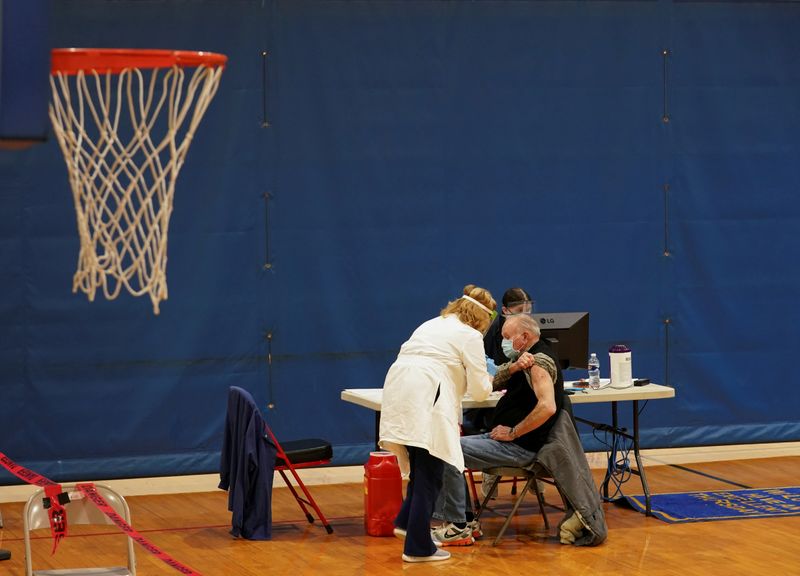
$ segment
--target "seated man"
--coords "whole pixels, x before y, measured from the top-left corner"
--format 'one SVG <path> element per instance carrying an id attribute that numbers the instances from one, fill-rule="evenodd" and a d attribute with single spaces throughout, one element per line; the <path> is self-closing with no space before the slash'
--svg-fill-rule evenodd
<path id="1" fill-rule="evenodd" d="M 526 467 L 533 464 L 538 450 L 544 443 L 563 405 L 563 378 L 554 353 L 547 347 L 529 353 L 539 341 L 540 330 L 537 322 L 530 315 L 522 314 L 507 318 L 502 328 L 503 344 L 506 355 L 514 361 L 500 366 L 494 379 L 494 390 L 506 389 L 506 393 L 499 401 L 492 415 L 490 433 L 461 437 L 461 445 L 466 467 L 475 470 L 500 466 Z M 470 545 L 480 533 L 480 527 L 469 515 L 467 488 L 461 472 L 453 467 L 446 467 L 441 491 L 434 517 L 447 522 L 433 532 L 434 539 L 445 545 Z"/>
<path id="2" fill-rule="evenodd" d="M 484 352 L 494 365 L 501 366 L 509 361 L 502 348 L 502 329 L 506 319 L 518 314 L 530 314 L 533 309 L 533 302 L 528 292 L 521 287 L 514 287 L 506 290 L 503 296 L 501 312 L 494 320 L 484 336 Z M 464 410 L 463 423 L 464 434 L 478 434 L 488 430 L 488 423 L 491 417 L 492 409 L 488 408 L 476 408 Z M 547 343 L 540 340 L 535 347 L 549 347 Z M 535 353 L 538 349 L 530 352 Z"/>

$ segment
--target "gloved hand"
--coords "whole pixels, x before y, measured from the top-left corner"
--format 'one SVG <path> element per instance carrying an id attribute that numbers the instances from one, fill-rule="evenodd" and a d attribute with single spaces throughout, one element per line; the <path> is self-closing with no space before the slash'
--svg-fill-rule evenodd
<path id="1" fill-rule="evenodd" d="M 495 376 L 497 372 L 497 368 L 493 359 L 486 356 L 487 372 L 493 377 Z"/>

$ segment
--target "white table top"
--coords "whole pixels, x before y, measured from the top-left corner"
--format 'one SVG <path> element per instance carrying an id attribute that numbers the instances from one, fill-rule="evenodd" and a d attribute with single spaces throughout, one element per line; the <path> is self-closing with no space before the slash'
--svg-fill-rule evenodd
<path id="1" fill-rule="evenodd" d="M 675 392 L 674 388 L 652 383 L 647 385 L 618 389 L 608 387 L 598 390 L 585 389 L 585 392 L 578 392 L 570 396 L 572 404 L 659 399 L 675 397 Z M 368 388 L 366 389 L 346 389 L 341 392 L 341 399 L 376 411 L 381 411 L 383 388 Z M 503 392 L 492 392 L 488 399 L 479 402 L 472 399 L 468 396 L 463 399 L 462 408 L 485 408 L 494 407 L 502 396 Z M 570 388 L 573 382 L 565 382 L 565 388 Z"/>

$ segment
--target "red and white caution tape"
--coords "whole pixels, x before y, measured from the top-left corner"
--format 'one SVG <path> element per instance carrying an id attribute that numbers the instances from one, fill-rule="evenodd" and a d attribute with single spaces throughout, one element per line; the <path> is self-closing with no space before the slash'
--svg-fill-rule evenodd
<path id="1" fill-rule="evenodd" d="M 69 500 L 63 496 L 62 486 L 37 473 L 19 465 L 0 452 L 0 465 L 22 480 L 30 484 L 44 488 L 46 496 L 49 501 L 48 511 L 50 518 L 51 531 L 54 538 L 53 554 L 62 539 L 67 536 L 67 521 L 66 510 L 62 505 Z M 76 489 L 89 500 L 129 537 L 159 559 L 181 573 L 192 576 L 202 576 L 198 572 L 179 562 L 163 551 L 129 525 L 105 500 L 97 490 L 93 483 L 76 484 Z"/>
<path id="2" fill-rule="evenodd" d="M 58 545 L 67 535 L 67 523 L 66 512 L 58 496 L 63 492 L 60 485 L 34 472 L 15 463 L 0 451 L 0 464 L 10 472 L 25 482 L 44 488 L 48 504 L 47 505 L 49 520 L 52 534 L 54 539 L 51 554 L 55 554 Z"/>

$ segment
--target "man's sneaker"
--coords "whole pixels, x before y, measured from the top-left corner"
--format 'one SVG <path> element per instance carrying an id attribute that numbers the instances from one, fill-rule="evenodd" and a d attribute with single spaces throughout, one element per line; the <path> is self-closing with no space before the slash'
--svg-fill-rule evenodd
<path id="1" fill-rule="evenodd" d="M 426 562 L 441 561 L 449 559 L 451 555 L 448 551 L 437 549 L 433 555 L 429 556 L 413 556 L 402 554 L 402 559 L 406 562 Z"/>
<path id="2" fill-rule="evenodd" d="M 474 520 L 467 523 L 467 527 L 471 530 L 471 534 L 474 540 L 476 540 L 483 536 L 483 533 L 480 524 L 479 520 Z"/>
<path id="3" fill-rule="evenodd" d="M 481 492 L 484 499 L 486 498 L 493 483 L 497 476 L 483 472 L 482 474 L 481 487 Z M 496 488 L 492 497 L 492 498 L 496 498 Z"/>
<path id="4" fill-rule="evenodd" d="M 470 546 L 474 544 L 474 539 L 472 535 L 471 527 L 468 525 L 464 528 L 458 528 L 454 523 L 447 523 L 436 529 L 432 529 L 431 534 L 434 543 L 440 543 L 441 546 Z"/>

